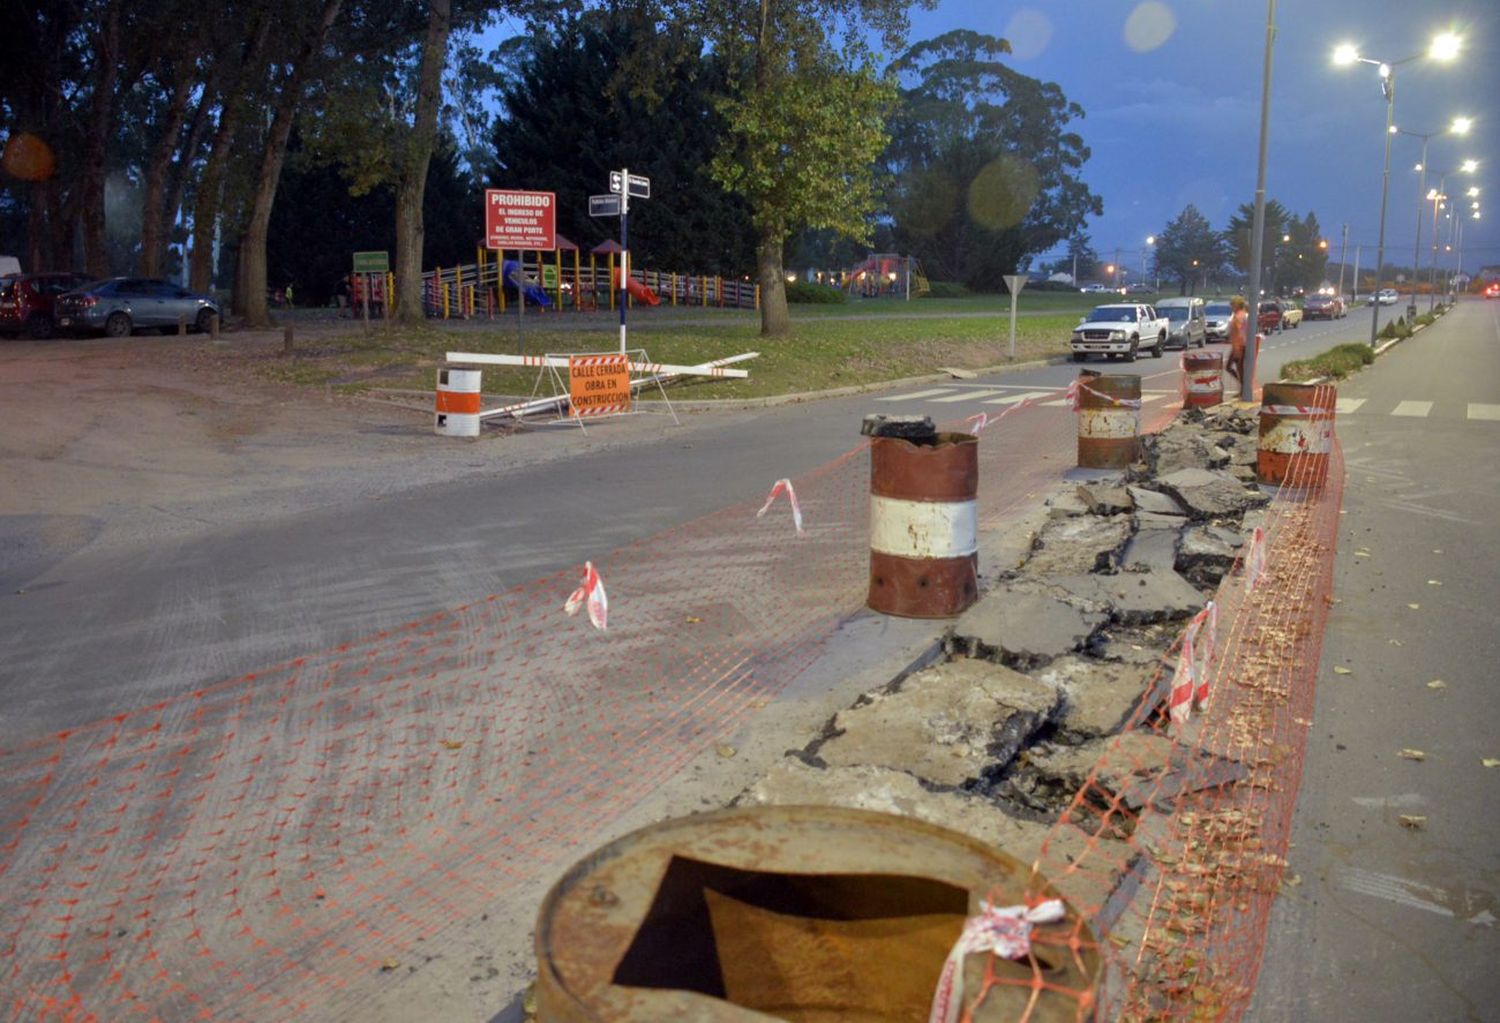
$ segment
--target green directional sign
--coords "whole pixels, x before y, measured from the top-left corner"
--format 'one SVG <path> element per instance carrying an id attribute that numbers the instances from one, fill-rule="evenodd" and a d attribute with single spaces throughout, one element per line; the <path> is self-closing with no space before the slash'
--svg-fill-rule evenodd
<path id="1" fill-rule="evenodd" d="M 389 253 L 385 251 L 353 252 L 353 273 L 388 273 L 390 269 L 389 262 Z"/>
<path id="2" fill-rule="evenodd" d="M 556 265 L 552 264 L 543 264 L 541 268 L 541 274 L 542 288 L 549 290 L 555 290 L 558 286 L 558 269 Z"/>

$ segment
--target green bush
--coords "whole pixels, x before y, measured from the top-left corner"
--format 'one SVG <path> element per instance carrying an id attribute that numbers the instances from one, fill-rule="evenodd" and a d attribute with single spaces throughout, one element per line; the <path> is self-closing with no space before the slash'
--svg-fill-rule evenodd
<path id="1" fill-rule="evenodd" d="M 969 297 L 971 293 L 967 287 L 959 283 L 940 281 L 930 281 L 929 289 L 924 297 L 945 299 L 962 298 Z"/>
<path id="2" fill-rule="evenodd" d="M 843 304 L 847 302 L 847 295 L 840 289 L 817 283 L 803 281 L 789 282 L 786 287 L 786 295 L 788 303 L 827 304 Z"/>
<path id="3" fill-rule="evenodd" d="M 1415 320 L 1415 324 L 1424 326 L 1431 325 L 1437 318 L 1440 313 L 1434 312 L 1419 315 Z M 1437 308 L 1441 311 L 1441 306 Z"/>
<path id="4" fill-rule="evenodd" d="M 1404 317 L 1400 317 L 1387 323 L 1378 336 L 1383 339 L 1388 340 L 1409 338 L 1412 334 L 1411 328 L 1406 322 Z"/>
<path id="5" fill-rule="evenodd" d="M 1288 362 L 1281 367 L 1281 377 L 1290 381 L 1300 381 L 1323 377 L 1343 379 L 1374 361 L 1374 349 L 1366 344 L 1356 342 L 1341 344 L 1313 358 Z"/>

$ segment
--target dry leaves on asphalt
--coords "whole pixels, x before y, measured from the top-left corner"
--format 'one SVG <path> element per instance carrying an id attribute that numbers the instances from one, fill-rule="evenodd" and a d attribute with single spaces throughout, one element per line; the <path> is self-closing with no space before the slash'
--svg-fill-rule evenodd
<path id="1" fill-rule="evenodd" d="M 1490 768 L 1500 767 L 1500 758 L 1484 758 L 1481 762 L 1483 767 Z"/>
<path id="2" fill-rule="evenodd" d="M 1447 686 L 1443 680 L 1439 679 L 1435 679 L 1426 684 L 1426 687 L 1430 689 L 1437 690 L 1445 689 Z"/>
<path id="3" fill-rule="evenodd" d="M 1421 830 L 1425 828 L 1427 821 L 1427 817 L 1419 815 L 1410 815 L 1402 814 L 1400 817 L 1400 826 L 1413 830 Z"/>
<path id="4" fill-rule="evenodd" d="M 1352 669 L 1342 666 L 1336 666 L 1332 669 L 1334 673 L 1340 675 L 1352 675 Z"/>
<path id="5" fill-rule="evenodd" d="M 1426 755 L 1424 751 L 1418 749 L 1408 748 L 1404 748 L 1399 751 L 1398 755 L 1402 758 L 1417 761 L 1424 761 Z"/>

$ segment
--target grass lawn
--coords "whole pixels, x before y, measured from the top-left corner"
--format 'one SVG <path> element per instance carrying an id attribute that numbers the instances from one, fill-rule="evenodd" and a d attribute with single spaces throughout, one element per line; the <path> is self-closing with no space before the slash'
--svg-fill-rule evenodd
<path id="1" fill-rule="evenodd" d="M 865 300 L 842 306 L 793 305 L 793 335 L 778 340 L 759 337 L 759 314 L 753 311 L 679 308 L 633 309 L 628 313 L 629 346 L 645 348 L 653 361 L 691 365 L 751 350 L 761 357 L 741 365 L 751 373 L 749 380 L 706 379 L 679 383 L 672 393 L 683 398 L 750 398 L 885 381 L 935 372 L 943 367 L 979 368 L 1009 361 L 1009 296 L 983 296 L 978 298 L 911 301 Z M 255 360 L 254 370 L 277 381 L 353 391 L 375 388 L 430 390 L 447 351 L 516 353 L 520 346 L 514 314 L 502 321 L 430 322 L 423 326 L 364 329 L 355 323 L 299 330 L 296 357 Z M 1069 331 L 1096 296 L 1050 293 L 1022 294 L 1017 325 L 1016 361 L 1066 355 Z M 530 314 L 524 322 L 524 346 L 528 354 L 613 351 L 618 347 L 618 314 Z M 537 381 L 536 370 L 485 368 L 484 391 L 491 394 L 528 395 Z M 543 381 L 542 394 L 553 392 L 550 379 Z"/>

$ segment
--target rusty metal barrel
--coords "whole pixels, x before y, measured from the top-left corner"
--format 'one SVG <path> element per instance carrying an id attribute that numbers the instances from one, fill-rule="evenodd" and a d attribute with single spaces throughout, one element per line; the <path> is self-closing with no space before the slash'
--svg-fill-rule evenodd
<path id="1" fill-rule="evenodd" d="M 1336 398 L 1336 388 L 1330 385 L 1278 382 L 1265 384 L 1262 392 L 1257 459 L 1257 478 L 1260 483 L 1279 487 L 1308 488 L 1321 486 L 1326 478 L 1333 439 Z"/>
<path id="2" fill-rule="evenodd" d="M 538 1023 L 661 1023 L 670 1019 L 704 1023 L 751 1023 L 772 1018 L 797 1023 L 899 1023 L 927 1019 L 946 958 L 983 898 L 999 906 L 1022 904 L 1032 878 L 1029 865 L 967 836 L 909 818 L 842 808 L 799 806 L 726 809 L 652 825 L 599 848 L 564 874 L 542 902 L 534 937 L 537 959 L 536 1006 Z M 974 953 L 963 962 L 964 989 L 971 1001 L 991 963 L 1004 982 L 991 988 L 972 1016 L 976 1023 L 998 1023 L 1024 1017 L 1042 1023 L 1083 1018 L 1100 970 L 1096 942 L 1071 906 L 1063 920 L 1036 926 L 1030 958 L 1011 962 Z M 1048 888 L 1032 898 L 1056 897 Z"/>
<path id="3" fill-rule="evenodd" d="M 1220 353 L 1203 352 L 1185 352 L 1183 356 L 1183 369 L 1185 386 L 1184 407 L 1209 407 L 1223 403 L 1223 357 Z"/>
<path id="4" fill-rule="evenodd" d="M 868 416 L 862 429 L 871 438 L 870 531 L 870 577 L 867 604 L 873 610 L 906 618 L 940 618 L 956 616 L 973 604 L 978 596 L 977 549 L 978 438 L 965 433 L 939 433 L 925 417 L 916 425 L 900 417 Z"/>
<path id="5" fill-rule="evenodd" d="M 1138 375 L 1086 375 L 1078 379 L 1078 467 L 1089 469 L 1124 469 L 1137 460 L 1140 427 L 1141 381 Z"/>
<path id="6" fill-rule="evenodd" d="M 439 368 L 437 377 L 434 418 L 434 430 L 437 435 L 459 437 L 476 437 L 480 436 L 481 388 L 482 371 L 476 369 Z"/>

